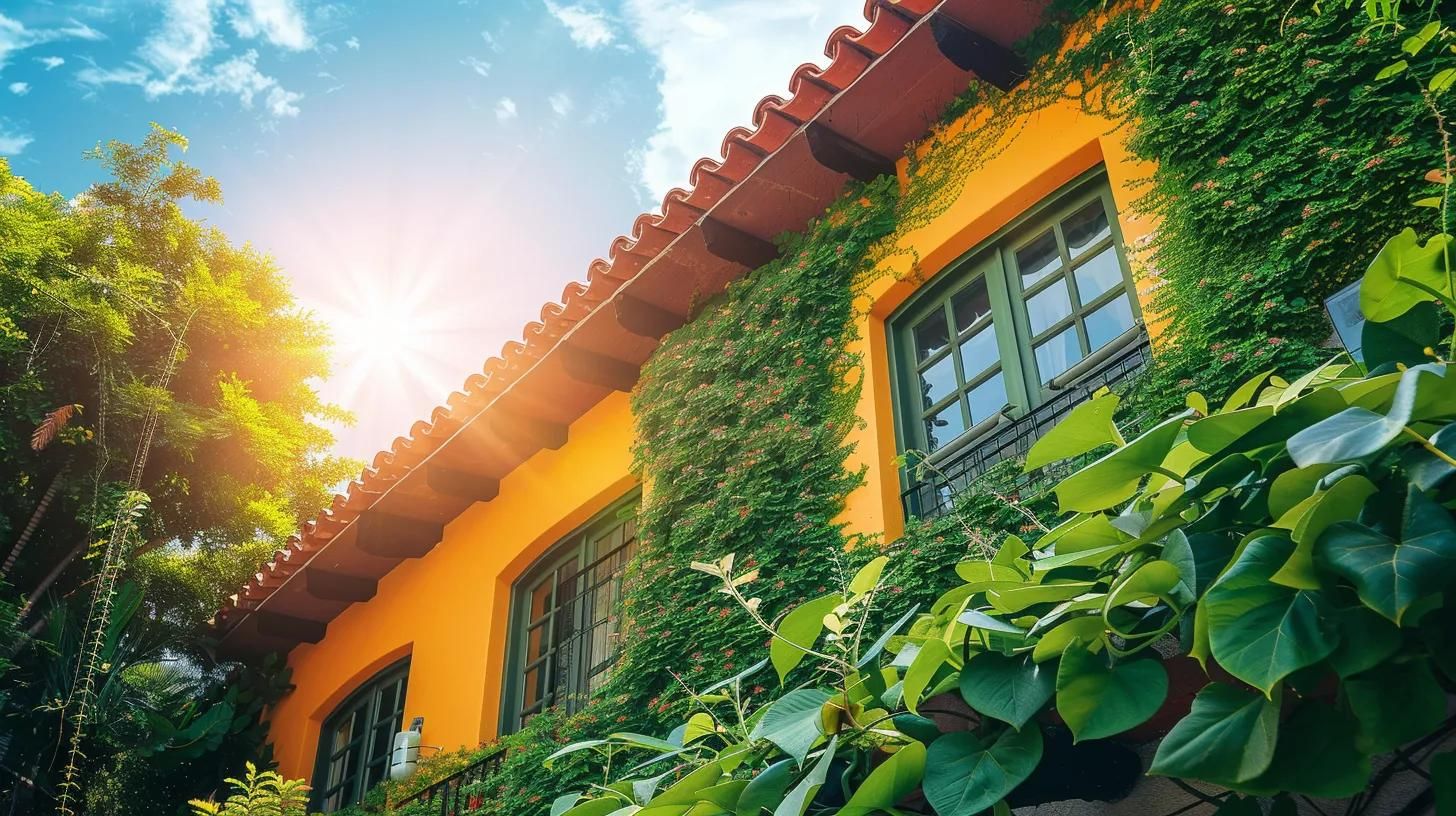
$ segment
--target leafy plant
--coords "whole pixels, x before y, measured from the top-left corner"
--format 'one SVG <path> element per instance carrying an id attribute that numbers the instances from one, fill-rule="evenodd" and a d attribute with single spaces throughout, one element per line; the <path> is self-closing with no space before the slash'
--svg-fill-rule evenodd
<path id="1" fill-rule="evenodd" d="M 245 765 L 245 775 L 242 779 L 228 778 L 225 782 L 237 791 L 220 804 L 205 800 L 191 800 L 192 816 L 305 816 L 308 787 L 302 780 L 290 780 L 271 770 L 259 771 L 251 761 Z"/>

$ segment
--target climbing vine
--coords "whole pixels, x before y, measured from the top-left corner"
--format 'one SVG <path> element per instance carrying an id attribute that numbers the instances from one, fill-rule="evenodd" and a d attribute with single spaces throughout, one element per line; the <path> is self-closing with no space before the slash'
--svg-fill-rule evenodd
<path id="1" fill-rule="evenodd" d="M 1158 416 L 1193 389 L 1222 394 L 1257 370 L 1306 370 L 1327 355 L 1319 347 L 1329 335 L 1322 300 L 1360 275 L 1394 223 L 1412 223 L 1424 234 L 1439 226 L 1437 210 L 1411 210 L 1411 191 L 1442 150 L 1420 87 L 1399 77 L 1376 79 L 1403 35 L 1348 14 L 1281 0 L 1182 0 L 1176 3 L 1052 0 L 1044 25 L 1018 47 L 1031 66 L 1029 81 L 1008 93 L 974 82 L 922 144 L 912 147 L 904 189 L 891 178 L 855 187 L 803 233 L 781 239 L 782 255 L 707 304 L 646 365 L 632 404 L 638 423 L 637 464 L 650 486 L 639 516 L 644 551 L 627 576 L 623 652 L 610 683 L 591 704 L 576 714 L 549 713 L 505 741 L 502 769 L 472 789 L 472 804 L 489 812 L 543 812 L 550 793 L 603 781 L 600 759 L 581 752 L 542 766 L 555 745 L 608 731 L 659 733 L 685 716 L 686 690 L 738 672 L 763 651 L 764 639 L 723 596 L 706 594 L 688 564 L 736 553 L 739 572 L 759 571 L 754 590 L 766 609 L 782 609 L 842 586 L 877 547 L 863 547 L 835 521 L 862 474 L 846 469 L 859 391 L 859 362 L 846 351 L 854 338 L 854 298 L 891 267 L 921 275 L 918 256 L 901 265 L 886 262 L 909 251 L 893 238 L 932 223 L 964 193 L 967 179 L 1010 145 L 1035 111 L 1068 98 L 1112 124 L 1132 118 L 1131 153 L 1154 164 L 1136 208 L 1159 224 L 1148 244 L 1134 248 L 1141 287 L 1166 323 L 1159 359 L 1126 403 Z M 952 586 L 956 562 L 979 556 L 977 541 L 999 541 L 1009 532 L 1034 542 L 1043 532 L 1027 519 L 1052 516 L 1046 496 L 1016 494 L 994 473 L 960 499 L 958 514 L 911 525 L 882 583 L 907 606 Z"/>

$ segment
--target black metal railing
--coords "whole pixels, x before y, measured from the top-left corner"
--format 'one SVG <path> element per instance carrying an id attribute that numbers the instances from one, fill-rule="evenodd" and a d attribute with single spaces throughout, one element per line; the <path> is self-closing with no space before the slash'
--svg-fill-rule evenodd
<path id="1" fill-rule="evenodd" d="M 441 816 L 460 816 L 480 806 L 479 801 L 473 801 L 468 787 L 487 778 L 499 769 L 505 755 L 504 749 L 498 749 L 457 772 L 398 802 L 396 810 L 420 814 L 437 814 Z"/>
<path id="2" fill-rule="evenodd" d="M 1023 458 L 1037 440 L 1059 422 L 1077 405 L 1088 399 L 1101 387 L 1115 385 L 1128 379 L 1151 359 L 1151 345 L 1146 333 L 1142 335 L 1057 392 L 1054 397 L 1019 419 L 1003 423 L 947 460 L 916 468 L 924 472 L 916 483 L 902 493 L 905 511 L 909 516 L 927 518 L 942 515 L 953 506 L 955 496 L 965 491 L 992 467 L 1005 460 Z M 1044 471 L 1024 477 L 1026 483 L 1053 475 Z"/>

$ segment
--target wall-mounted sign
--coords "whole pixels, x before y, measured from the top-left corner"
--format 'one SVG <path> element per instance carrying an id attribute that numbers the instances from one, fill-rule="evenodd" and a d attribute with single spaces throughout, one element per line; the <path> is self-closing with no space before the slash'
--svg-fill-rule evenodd
<path id="1" fill-rule="evenodd" d="M 1341 344 L 1355 360 L 1363 363 L 1362 346 L 1361 338 L 1365 321 L 1359 306 L 1359 294 L 1360 282 L 1358 280 L 1325 299 L 1325 307 Z"/>

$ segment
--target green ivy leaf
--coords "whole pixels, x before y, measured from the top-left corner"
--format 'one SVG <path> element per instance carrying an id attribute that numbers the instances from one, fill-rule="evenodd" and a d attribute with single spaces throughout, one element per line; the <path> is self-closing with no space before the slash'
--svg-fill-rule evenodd
<path id="1" fill-rule="evenodd" d="M 1365 788 L 1371 773 L 1370 756 L 1357 747 L 1358 724 L 1350 714 L 1318 700 L 1306 700 L 1281 725 L 1274 757 L 1268 769 L 1248 784 L 1247 789 L 1263 793 L 1284 792 L 1327 798 L 1342 798 L 1354 795 Z"/>
<path id="2" fill-rule="evenodd" d="M 1220 683 L 1212 683 L 1199 692 L 1195 699 L 1190 713 L 1177 723 L 1160 745 L 1149 770 L 1149 774 L 1200 780 L 1231 787 L 1256 778 L 1267 770 L 1273 760 L 1279 727 L 1279 702 Z"/>
<path id="3" fill-rule="evenodd" d="M 1317 555 L 1326 566 L 1352 583 L 1363 603 L 1398 625 L 1412 605 L 1422 598 L 1442 590 L 1456 577 L 1456 526 L 1449 512 L 1428 497 L 1415 485 L 1410 485 L 1402 518 L 1401 540 L 1397 542 L 1380 532 L 1355 522 L 1340 522 L 1329 528 L 1317 543 Z"/>
<path id="4" fill-rule="evenodd" d="M 854 792 L 843 808 L 838 811 L 838 816 L 869 816 L 876 813 L 892 811 L 896 803 L 919 787 L 923 779 L 927 752 L 925 746 L 918 742 L 910 742 L 891 755 L 888 759 L 873 770 Z"/>
<path id="5" fill-rule="evenodd" d="M 1024 465 L 1024 471 L 1029 473 L 1050 463 L 1082 455 L 1109 444 L 1122 445 L 1123 440 L 1113 421 L 1121 397 L 1111 393 L 1080 403 L 1068 413 L 1066 417 L 1038 440 L 1028 452 Z"/>
<path id="6" fill-rule="evenodd" d="M 752 733 L 753 739 L 766 739 L 772 742 L 801 765 L 814 744 L 823 736 L 821 728 L 821 709 L 831 698 L 830 692 L 817 688 L 804 688 L 791 691 L 771 704 Z"/>
<path id="7" fill-rule="evenodd" d="M 1295 544 L 1284 536 L 1266 535 L 1250 542 L 1226 573 L 1211 586 L 1201 604 L 1207 611 L 1210 643 L 1214 657 L 1230 674 L 1270 694 L 1286 675 L 1325 658 L 1337 646 L 1338 636 L 1320 593 L 1294 589 L 1273 583 L 1271 579 L 1293 553 Z"/>
<path id="8" fill-rule="evenodd" d="M 788 675 L 803 659 L 822 633 L 824 628 L 823 617 L 845 601 L 844 597 L 836 593 L 809 600 L 790 611 L 776 627 L 779 637 L 773 638 L 770 645 L 770 658 L 782 684 Z"/>
<path id="9" fill-rule="evenodd" d="M 1056 675 L 1056 708 L 1071 730 L 1075 741 L 1113 736 L 1143 723 L 1156 713 L 1166 698 L 1168 683 L 1166 670 L 1157 659 L 1142 659 L 1110 665 L 1107 658 L 1093 654 L 1079 645 L 1072 645 L 1063 654 Z"/>
<path id="10" fill-rule="evenodd" d="M 1446 697 L 1427 659 L 1416 659 L 1403 662 L 1387 662 L 1367 672 L 1345 680 L 1344 690 L 1351 709 L 1359 721 L 1363 746 L 1372 754 L 1384 753 L 1435 731 L 1445 718 Z"/>
<path id="11" fill-rule="evenodd" d="M 1042 756 L 1043 741 L 1039 728 L 1017 730 L 1007 729 L 988 743 L 973 732 L 950 733 L 933 742 L 927 752 L 925 777 L 923 786 L 925 797 L 939 816 L 974 816 L 993 806 L 1023 782 L 1034 771 Z"/>
<path id="12" fill-rule="evenodd" d="M 1315 544 L 1324 531 L 1337 522 L 1356 518 L 1369 497 L 1377 492 L 1377 486 L 1363 475 L 1351 474 L 1338 480 L 1326 490 L 1306 499 L 1273 524 L 1274 529 L 1288 529 L 1297 546 L 1289 559 L 1271 579 L 1276 583 L 1297 589 L 1319 590 L 1321 584 L 1315 568 L 1314 557 Z"/>
<path id="13" fill-rule="evenodd" d="M 1011 657 L 995 653 L 983 653 L 974 657 L 962 670 L 960 680 L 960 691 L 964 700 L 979 713 L 1008 723 L 1019 730 L 1046 705 L 1056 691 L 1056 675 L 1054 667 L 1044 667 L 1033 662 L 1030 655 Z"/>

